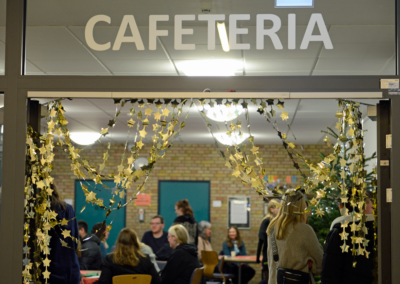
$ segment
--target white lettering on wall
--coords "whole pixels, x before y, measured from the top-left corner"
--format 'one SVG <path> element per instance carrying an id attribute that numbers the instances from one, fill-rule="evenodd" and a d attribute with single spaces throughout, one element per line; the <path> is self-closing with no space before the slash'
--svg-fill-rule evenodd
<path id="1" fill-rule="evenodd" d="M 169 19 L 169 15 L 150 15 L 149 18 L 149 50 L 156 50 L 157 44 L 157 36 L 168 36 L 168 30 L 157 30 L 157 22 L 160 21 L 168 21 Z"/>
<path id="2" fill-rule="evenodd" d="M 309 21 L 308 25 L 301 44 L 300 49 L 307 49 L 310 41 L 322 41 L 324 44 L 325 49 L 333 49 L 333 46 L 326 27 L 325 23 L 323 19 L 322 14 L 312 14 Z M 315 25 L 317 25 L 320 32 L 320 35 L 312 35 Z"/>
<path id="3" fill-rule="evenodd" d="M 271 14 L 258 14 L 256 17 L 256 50 L 263 50 L 265 45 L 265 37 L 268 36 L 271 40 L 275 49 L 279 50 L 283 49 L 282 43 L 277 33 L 281 28 L 281 20 L 277 15 Z M 314 12 L 311 16 L 301 43 L 300 49 L 307 49 L 310 42 L 323 42 L 325 49 L 334 49 L 322 15 Z M 137 50 L 145 50 L 140 33 L 133 15 L 125 15 L 123 18 L 113 45 L 112 50 L 120 50 L 121 43 L 135 43 Z M 250 20 L 250 14 L 233 14 L 229 16 L 229 42 L 231 50 L 250 50 L 250 43 L 238 43 L 238 35 L 249 34 L 248 28 L 238 27 L 238 21 L 243 21 Z M 195 21 L 196 15 L 175 15 L 174 20 L 174 46 L 175 50 L 195 50 L 196 46 L 192 43 L 183 43 L 183 35 L 193 35 L 195 31 L 191 28 L 183 28 L 183 21 Z M 94 28 L 98 22 L 105 22 L 111 25 L 111 18 L 106 15 L 96 15 L 89 19 L 85 28 L 85 39 L 87 44 L 92 50 L 99 51 L 104 51 L 111 48 L 111 42 L 101 44 L 96 42 L 94 38 Z M 149 15 L 149 50 L 156 50 L 157 46 L 157 37 L 168 36 L 169 34 L 168 30 L 157 30 L 157 23 L 161 21 L 169 21 L 169 15 Z M 208 50 L 215 50 L 216 46 L 216 25 L 217 21 L 225 21 L 225 15 L 220 14 L 216 15 L 198 15 L 198 21 L 207 21 L 207 44 Z M 288 50 L 296 50 L 296 14 L 288 14 Z M 271 21 L 272 25 L 269 29 L 265 29 L 265 21 Z M 133 36 L 125 36 L 128 26 Z M 319 29 L 319 34 L 313 36 L 313 32 L 315 27 Z"/>
<path id="4" fill-rule="evenodd" d="M 281 42 L 277 34 L 276 33 L 281 27 L 281 21 L 279 17 L 275 15 L 271 14 L 259 14 L 256 18 L 256 49 L 261 50 L 265 49 L 264 48 L 264 36 L 269 36 L 271 39 L 275 49 L 283 49 L 282 43 Z M 264 29 L 264 20 L 268 20 L 272 21 L 272 27 L 269 29 Z"/>
<path id="5" fill-rule="evenodd" d="M 109 24 L 111 23 L 111 19 L 109 16 L 105 15 L 97 15 L 93 17 L 87 22 L 85 29 L 85 37 L 87 45 L 92 49 L 96 51 L 104 51 L 110 49 L 111 45 L 110 41 L 104 44 L 99 44 L 95 42 L 93 33 L 95 24 L 99 22 L 105 22 Z"/>
<path id="6" fill-rule="evenodd" d="M 207 21 L 208 23 L 208 50 L 215 50 L 215 38 L 216 22 L 219 21 L 224 21 L 225 19 L 225 15 L 221 15 L 223 14 L 219 15 L 199 15 L 198 18 L 199 21 Z"/>
<path id="7" fill-rule="evenodd" d="M 113 46 L 112 50 L 119 50 L 123 42 L 131 42 L 135 43 L 137 50 L 144 50 L 144 46 L 135 20 L 133 15 L 125 15 L 120 26 L 116 39 Z M 125 36 L 126 31 L 129 25 L 130 29 L 132 36 Z"/>
<path id="8" fill-rule="evenodd" d="M 193 33 L 193 29 L 183 29 L 182 26 L 182 21 L 191 21 L 195 20 L 195 15 L 175 15 L 174 36 L 174 46 L 175 50 L 195 50 L 195 44 L 183 44 L 182 41 L 182 36 L 185 35 L 192 35 Z"/>
<path id="9" fill-rule="evenodd" d="M 250 14 L 235 14 L 229 16 L 229 46 L 231 50 L 249 50 L 250 48 L 250 44 L 246 43 L 241 44 L 237 43 L 237 35 L 242 34 L 248 34 L 248 29 L 246 28 L 238 28 L 237 25 L 237 21 L 240 20 L 250 20 Z"/>

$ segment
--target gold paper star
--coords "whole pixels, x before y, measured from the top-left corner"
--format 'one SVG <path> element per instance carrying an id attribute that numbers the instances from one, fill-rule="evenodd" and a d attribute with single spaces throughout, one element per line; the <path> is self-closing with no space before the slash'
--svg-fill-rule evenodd
<path id="1" fill-rule="evenodd" d="M 254 154 L 258 153 L 259 147 L 257 147 L 253 146 L 253 147 L 250 151 Z"/>
<path id="2" fill-rule="evenodd" d="M 139 149 L 143 149 L 141 148 L 145 145 L 141 142 L 143 141 L 141 139 L 138 143 L 137 141 L 137 147 L 139 147 Z"/>
<path id="3" fill-rule="evenodd" d="M 339 132 L 341 129 L 341 124 L 342 123 L 338 122 L 337 121 L 335 129 L 336 128 Z"/>
<path id="4" fill-rule="evenodd" d="M 316 211 L 316 215 L 319 217 L 322 217 L 324 214 L 325 213 L 322 209 L 318 208 Z"/>
<path id="5" fill-rule="evenodd" d="M 153 111 L 150 107 L 145 110 L 145 115 L 149 116 L 150 115 L 154 112 Z"/>
<path id="6" fill-rule="evenodd" d="M 350 128 L 348 131 L 349 136 L 354 136 L 354 132 L 353 128 Z"/>
<path id="7" fill-rule="evenodd" d="M 68 220 L 67 220 L 64 218 L 63 218 L 60 224 L 63 226 L 69 225 L 68 224 Z"/>
<path id="8" fill-rule="evenodd" d="M 118 167 L 118 172 L 120 173 L 124 171 L 124 165 L 120 164 Z"/>
<path id="9" fill-rule="evenodd" d="M 282 119 L 283 120 L 285 121 L 288 120 L 289 116 L 288 118 L 288 112 L 286 112 L 282 111 L 282 114 L 280 116 Z"/>
<path id="10" fill-rule="evenodd" d="M 229 161 L 226 161 L 225 166 L 229 168 L 231 168 L 231 165 Z"/>
<path id="11" fill-rule="evenodd" d="M 44 259 L 43 261 L 43 265 L 46 267 L 50 266 L 50 264 L 51 260 L 50 260 L 46 257 L 45 261 Z"/>
<path id="12" fill-rule="evenodd" d="M 340 163 L 341 167 L 345 167 L 347 163 L 347 161 L 346 160 L 342 158 L 340 161 Z"/>
<path id="13" fill-rule="evenodd" d="M 239 177 L 241 173 L 240 172 L 238 169 L 235 169 L 232 174 L 233 176 L 238 177 Z"/>
<path id="14" fill-rule="evenodd" d="M 342 252 L 348 252 L 349 246 L 345 245 L 347 244 L 345 243 L 341 246 L 340 247 L 342 250 Z"/>
<path id="15" fill-rule="evenodd" d="M 50 273 L 46 268 L 45 272 L 42 272 L 44 280 L 45 279 L 49 279 L 50 275 Z"/>
<path id="16" fill-rule="evenodd" d="M 158 112 L 154 113 L 154 118 L 157 122 L 158 121 L 161 119 L 162 114 Z"/>
<path id="17" fill-rule="evenodd" d="M 348 236 L 348 232 L 347 234 L 343 229 L 343 232 L 340 234 L 339 235 L 341 236 L 341 240 L 346 240 Z"/>
<path id="18" fill-rule="evenodd" d="M 160 126 L 160 124 L 159 126 L 156 122 L 154 125 L 153 123 L 153 131 L 156 131 Z"/>
<path id="19" fill-rule="evenodd" d="M 170 111 L 169 112 L 168 108 L 165 108 L 163 111 L 162 115 L 167 116 L 169 115 Z"/>
<path id="20" fill-rule="evenodd" d="M 123 190 L 119 192 L 119 195 L 122 200 L 125 196 L 125 193 Z"/>
<path id="21" fill-rule="evenodd" d="M 70 232 L 72 231 L 68 230 L 64 230 L 62 233 L 62 234 L 64 237 L 65 240 L 68 236 L 69 237 L 71 238 Z"/>
<path id="22" fill-rule="evenodd" d="M 68 249 L 68 245 L 67 242 L 66 242 L 62 240 L 61 239 L 61 243 L 63 247 L 67 247 Z"/>
<path id="23" fill-rule="evenodd" d="M 96 193 L 92 192 L 90 192 L 86 197 L 86 202 L 90 202 L 95 199 L 95 197 Z"/>
<path id="24" fill-rule="evenodd" d="M 145 138 L 145 137 L 147 134 L 146 130 L 145 132 L 145 128 L 144 126 L 143 130 L 139 131 L 140 135 L 140 137 Z"/>
<path id="25" fill-rule="evenodd" d="M 57 112 L 55 111 L 57 110 L 51 109 L 50 113 L 50 117 L 55 117 Z"/>
<path id="26" fill-rule="evenodd" d="M 295 145 L 291 142 L 287 144 L 289 145 L 288 146 L 293 149 L 295 148 Z"/>
<path id="27" fill-rule="evenodd" d="M 132 117 L 128 122 L 128 127 L 130 127 L 130 128 L 134 126 L 135 122 L 136 121 L 133 121 Z"/>

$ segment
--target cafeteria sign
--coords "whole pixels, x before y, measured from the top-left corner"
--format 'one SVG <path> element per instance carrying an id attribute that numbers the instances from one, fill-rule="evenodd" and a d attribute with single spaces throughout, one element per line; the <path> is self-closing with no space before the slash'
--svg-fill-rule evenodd
<path id="1" fill-rule="evenodd" d="M 109 50 L 112 44 L 112 50 L 119 51 L 122 43 L 134 43 L 137 50 L 145 50 L 142 38 L 133 15 L 124 15 L 114 42 L 100 43 L 96 42 L 94 38 L 94 31 L 95 25 L 99 22 L 105 22 L 111 25 L 111 18 L 106 15 L 95 15 L 87 23 L 85 29 L 85 39 L 87 44 L 92 50 L 99 51 Z M 273 43 L 275 49 L 279 50 L 283 49 L 283 45 L 277 33 L 281 27 L 281 20 L 277 15 L 271 14 L 256 14 L 256 50 L 264 50 L 264 40 L 267 35 Z M 325 49 L 334 49 L 322 15 L 318 13 L 312 13 L 306 29 L 306 30 L 299 48 L 303 50 L 307 49 L 310 42 L 323 42 Z M 196 21 L 196 15 L 174 15 L 174 50 L 196 50 L 196 45 L 192 43 L 183 43 L 183 36 L 187 35 L 191 35 L 195 32 L 190 28 L 183 28 L 183 22 Z M 229 16 L 229 46 L 231 50 L 250 50 L 250 43 L 237 43 L 237 35 L 248 34 L 248 28 L 238 28 L 237 21 L 243 21 L 250 20 L 250 14 L 233 14 Z M 156 50 L 157 46 L 157 37 L 168 36 L 168 30 L 157 29 L 157 22 L 169 21 L 169 15 L 149 15 L 149 50 Z M 197 20 L 207 22 L 208 28 L 208 50 L 215 50 L 215 38 L 216 22 L 225 20 L 225 15 L 221 14 L 215 15 L 198 15 Z M 296 43 L 296 14 L 288 14 L 288 50 L 294 50 L 297 48 Z M 266 30 L 264 26 L 265 21 L 272 21 L 272 26 Z M 313 31 L 316 26 L 319 30 L 319 35 L 313 35 Z M 126 37 L 128 26 L 132 35 Z"/>

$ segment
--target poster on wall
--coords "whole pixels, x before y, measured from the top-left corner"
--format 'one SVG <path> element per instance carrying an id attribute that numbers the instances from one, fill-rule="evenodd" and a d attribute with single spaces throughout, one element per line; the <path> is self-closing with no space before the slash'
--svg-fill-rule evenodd
<path id="1" fill-rule="evenodd" d="M 251 206 L 250 197 L 242 196 L 235 196 L 233 197 L 228 197 L 228 229 L 232 226 L 236 226 L 240 229 L 250 229 L 250 215 L 251 209 L 250 211 Z"/>

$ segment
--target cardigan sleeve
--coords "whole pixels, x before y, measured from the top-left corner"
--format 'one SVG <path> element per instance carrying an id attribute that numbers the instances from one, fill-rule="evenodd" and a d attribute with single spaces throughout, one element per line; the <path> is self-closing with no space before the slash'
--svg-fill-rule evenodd
<path id="1" fill-rule="evenodd" d="M 245 244 L 242 240 L 242 245 L 239 249 L 239 253 L 236 255 L 240 255 L 245 256 L 247 255 Z"/>
<path id="2" fill-rule="evenodd" d="M 312 272 L 316 275 L 321 274 L 322 268 L 322 264 L 323 252 L 322 248 L 314 231 L 311 226 L 307 225 L 306 226 L 306 231 L 305 240 L 304 244 L 309 254 L 313 261 Z"/>
<path id="3" fill-rule="evenodd" d="M 229 256 L 231 255 L 231 251 L 228 246 L 226 240 L 223 244 L 223 254 Z"/>

